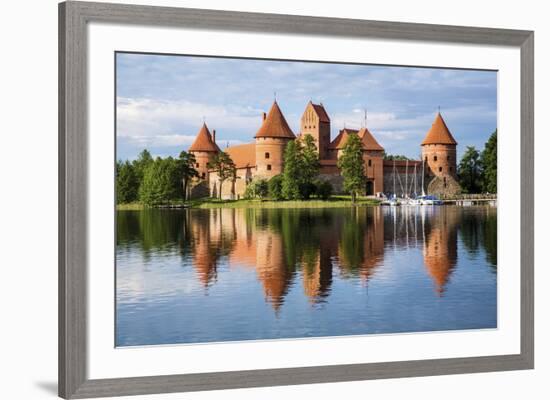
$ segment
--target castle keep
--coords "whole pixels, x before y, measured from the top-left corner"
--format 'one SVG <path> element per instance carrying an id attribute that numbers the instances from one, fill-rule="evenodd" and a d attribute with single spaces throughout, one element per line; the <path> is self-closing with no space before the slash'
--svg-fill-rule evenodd
<path id="1" fill-rule="evenodd" d="M 331 141 L 331 120 L 324 106 L 310 101 L 306 106 L 300 122 L 300 131 L 297 136 L 289 126 L 276 100 L 267 114 L 263 113 L 260 126 L 254 137 L 254 142 L 230 147 L 225 149 L 235 164 L 237 171 L 237 178 L 231 182 L 227 181 L 223 185 L 221 194 L 223 198 L 235 199 L 243 196 L 247 185 L 255 178 L 269 179 L 282 173 L 284 168 L 284 150 L 289 141 L 298 140 L 305 135 L 310 135 L 314 138 L 319 154 L 320 163 L 319 178 L 330 182 L 336 193 L 341 192 L 343 180 L 337 163 L 350 136 L 357 135 L 361 139 L 366 178 L 364 194 L 370 195 L 394 193 L 399 196 L 414 194 L 414 187 L 418 195 L 423 191 L 429 194 L 446 195 L 460 193 L 460 187 L 457 181 L 456 168 L 456 149 L 457 143 L 439 112 L 421 144 L 422 159 L 403 161 L 384 160 L 384 150 L 366 126 L 358 130 L 346 128 L 340 130 L 337 136 Z M 211 133 L 205 122 L 189 150 L 196 158 L 196 168 L 199 173 L 199 178 L 191 190 L 191 197 L 209 196 L 215 197 L 219 195 L 218 188 L 219 184 L 217 174 L 208 168 L 208 164 L 220 150 L 216 142 L 216 130 Z"/>

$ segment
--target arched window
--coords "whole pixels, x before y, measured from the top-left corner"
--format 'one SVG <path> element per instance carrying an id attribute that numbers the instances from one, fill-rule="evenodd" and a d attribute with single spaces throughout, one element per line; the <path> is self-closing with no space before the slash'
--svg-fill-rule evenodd
<path id="1" fill-rule="evenodd" d="M 196 163 L 196 168 L 199 168 L 199 163 Z"/>
<path id="2" fill-rule="evenodd" d="M 442 172 L 442 167 L 439 167 L 439 172 Z"/>
<path id="3" fill-rule="evenodd" d="M 270 153 L 269 152 L 265 152 L 265 159 L 269 159 L 270 157 Z"/>
<path id="4" fill-rule="evenodd" d="M 271 170 L 271 166 L 269 163 L 267 166 L 267 170 L 270 171 Z"/>
<path id="5" fill-rule="evenodd" d="M 371 167 L 372 166 L 372 162 L 370 158 L 368 161 L 368 166 Z"/>
<path id="6" fill-rule="evenodd" d="M 202 174 L 202 179 L 205 179 L 206 178 L 206 174 L 204 171 Z"/>
<path id="7" fill-rule="evenodd" d="M 435 161 L 437 161 L 437 156 L 435 155 L 433 159 Z"/>

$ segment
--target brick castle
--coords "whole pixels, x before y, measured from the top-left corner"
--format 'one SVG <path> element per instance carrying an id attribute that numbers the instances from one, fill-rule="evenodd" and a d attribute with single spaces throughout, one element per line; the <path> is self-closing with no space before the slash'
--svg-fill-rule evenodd
<path id="1" fill-rule="evenodd" d="M 421 160 L 396 161 L 384 159 L 384 150 L 366 126 L 358 130 L 346 128 L 340 130 L 338 135 L 331 141 L 331 123 L 329 115 L 322 104 L 308 103 L 301 118 L 299 135 L 295 135 L 289 126 L 276 100 L 268 113 L 263 113 L 260 127 L 254 137 L 254 142 L 230 147 L 225 149 L 237 167 L 237 179 L 224 182 L 222 189 L 222 198 L 241 198 L 244 194 L 247 184 L 256 178 L 268 179 L 283 172 L 284 166 L 283 156 L 285 147 L 289 141 L 298 140 L 305 135 L 310 135 L 314 138 L 319 154 L 320 163 L 319 178 L 329 181 L 332 185 L 335 193 L 341 193 L 343 179 L 337 166 L 337 162 L 350 135 L 358 135 L 362 142 L 366 179 L 364 194 L 373 195 L 394 193 L 401 197 L 409 195 L 422 193 L 422 184 L 425 193 L 439 195 L 452 195 L 460 192 L 456 171 L 456 149 L 457 143 L 439 112 L 421 144 Z M 221 149 L 216 142 L 216 130 L 211 132 L 204 122 L 189 150 L 196 158 L 196 168 L 199 173 L 199 178 L 191 190 L 191 197 L 211 196 L 215 197 L 219 195 L 217 174 L 206 166 Z"/>

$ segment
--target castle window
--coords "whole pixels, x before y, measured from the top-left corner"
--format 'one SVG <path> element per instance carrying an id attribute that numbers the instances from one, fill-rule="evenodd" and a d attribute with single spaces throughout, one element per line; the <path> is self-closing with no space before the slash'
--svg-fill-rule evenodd
<path id="1" fill-rule="evenodd" d="M 442 167 L 439 167 L 439 172 L 442 172 Z"/>
<path id="2" fill-rule="evenodd" d="M 269 152 L 265 152 L 265 159 L 269 159 L 270 157 L 270 153 Z"/>
<path id="3" fill-rule="evenodd" d="M 204 171 L 202 174 L 202 179 L 205 179 L 206 178 L 206 174 Z"/>
<path id="4" fill-rule="evenodd" d="M 372 161 L 370 158 L 368 161 L 368 166 L 371 167 L 372 165 Z"/>
<path id="5" fill-rule="evenodd" d="M 447 157 L 447 161 L 449 161 L 450 160 L 450 156 L 448 155 Z"/>
<path id="6" fill-rule="evenodd" d="M 433 160 L 436 161 L 437 161 L 437 156 L 434 156 Z"/>
<path id="7" fill-rule="evenodd" d="M 269 163 L 267 166 L 267 170 L 270 171 L 271 170 L 271 166 Z"/>
<path id="8" fill-rule="evenodd" d="M 196 163 L 196 168 L 199 168 L 199 163 Z"/>

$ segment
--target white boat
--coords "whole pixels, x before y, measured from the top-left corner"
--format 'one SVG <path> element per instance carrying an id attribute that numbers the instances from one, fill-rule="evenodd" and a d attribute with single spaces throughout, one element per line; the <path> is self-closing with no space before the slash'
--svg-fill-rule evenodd
<path id="1" fill-rule="evenodd" d="M 394 195 L 388 200 L 388 205 L 392 206 L 393 207 L 401 205 L 401 203 L 398 198 Z"/>
<path id="2" fill-rule="evenodd" d="M 435 196 L 431 195 L 427 195 L 423 196 L 420 196 L 418 199 L 422 205 L 442 205 L 443 203 L 443 201 L 439 199 Z"/>

